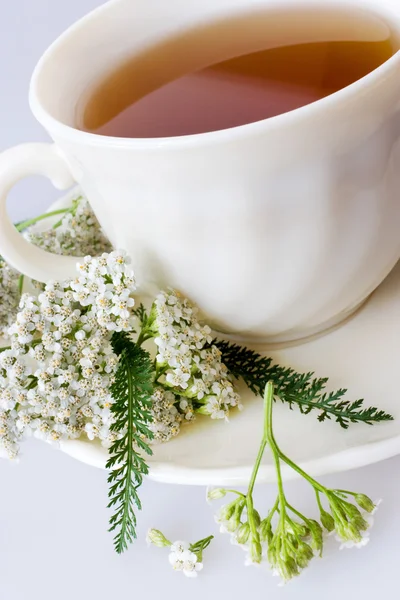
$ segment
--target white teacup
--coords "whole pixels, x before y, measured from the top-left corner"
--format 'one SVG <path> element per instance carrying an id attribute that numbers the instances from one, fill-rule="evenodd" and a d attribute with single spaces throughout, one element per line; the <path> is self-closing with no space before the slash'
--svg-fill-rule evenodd
<path id="1" fill-rule="evenodd" d="M 52 255 L 28 244 L 17 232 L 6 215 L 6 195 L 13 184 L 26 175 L 43 173 L 60 189 L 79 182 L 111 242 L 131 255 L 139 284 L 144 292 L 152 287 L 173 286 L 196 302 L 216 329 L 248 340 L 288 341 L 314 334 L 334 325 L 352 313 L 390 272 L 400 255 L 400 52 L 361 80 L 324 99 L 277 117 L 226 130 L 174 138 L 124 139 L 94 135 L 75 129 L 77 104 L 90 83 L 125 58 L 183 29 L 248 10 L 269 9 L 268 30 L 272 45 L 279 34 L 273 26 L 277 11 L 298 11 L 297 26 L 308 16 L 303 9 L 311 4 L 303 0 L 205 0 L 196 3 L 183 0 L 114 0 L 85 17 L 60 37 L 42 57 L 33 75 L 30 93 L 31 110 L 56 144 L 23 144 L 0 155 L 0 253 L 20 271 L 40 281 L 74 275 L 76 259 Z M 351 0 L 331 4 L 350 10 L 356 6 L 376 10 L 400 40 L 400 8 L 397 0 Z M 315 40 L 334 39 L 337 22 L 323 17 L 328 1 L 312 2 Z M 254 46 L 265 45 L 265 22 L 254 30 Z M 206 65 L 212 44 L 201 50 L 199 57 Z"/>

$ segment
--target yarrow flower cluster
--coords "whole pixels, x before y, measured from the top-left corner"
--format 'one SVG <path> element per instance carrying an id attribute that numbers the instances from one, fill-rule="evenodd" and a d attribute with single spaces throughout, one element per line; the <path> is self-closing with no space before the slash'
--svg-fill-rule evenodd
<path id="1" fill-rule="evenodd" d="M 19 285 L 20 275 L 16 270 L 11 267 L 0 257 L 0 296 L 1 300 L 0 307 L 0 336 L 5 337 L 8 329 L 12 323 L 18 310 L 20 295 Z"/>
<path id="2" fill-rule="evenodd" d="M 155 342 L 158 348 L 158 353 L 156 358 L 159 371 L 165 376 L 165 384 L 182 397 L 180 404 L 181 411 L 192 416 L 194 407 L 196 412 L 210 416 L 214 419 L 227 418 L 232 407 L 241 408 L 240 397 L 236 392 L 227 370 L 221 359 L 221 351 L 212 343 L 211 330 L 207 325 L 201 325 L 198 319 L 197 310 L 187 299 L 182 297 L 174 290 L 160 292 L 155 301 L 150 317 L 153 329 L 156 333 Z"/>
<path id="3" fill-rule="evenodd" d="M 113 352 L 111 341 L 113 332 L 134 333 L 138 316 L 134 308 L 135 280 L 126 254 L 116 251 L 96 258 L 88 256 L 77 267 L 78 277 L 64 282 L 49 282 L 38 296 L 23 294 L 14 324 L 7 330 L 12 348 L 0 353 L 0 447 L 5 455 L 13 459 L 18 454 L 19 440 L 26 435 L 32 434 L 47 441 L 57 441 L 77 438 L 84 432 L 91 440 L 98 439 L 109 448 L 117 438 L 113 427 L 111 388 L 119 359 Z M 174 291 L 159 293 L 142 332 L 142 339 L 154 338 L 158 351 L 154 375 L 155 383 L 151 399 L 149 429 L 153 442 L 166 442 L 179 433 L 182 423 L 192 422 L 196 411 L 218 419 L 227 416 L 229 409 L 240 403 L 217 348 L 211 344 L 210 328 L 199 324 L 194 307 Z"/>
<path id="4" fill-rule="evenodd" d="M 113 252 L 97 258 L 87 258 L 78 267 L 79 277 L 75 280 L 62 283 L 50 282 L 37 298 L 28 294 L 22 296 L 19 314 L 10 329 L 11 349 L 0 352 L 0 448 L 11 459 L 18 453 L 18 443 L 23 435 L 31 433 L 48 441 L 77 438 L 85 431 L 90 439 L 99 438 L 106 447 L 115 440 L 115 434 L 109 430 L 112 422 L 110 407 L 112 402 L 110 387 L 119 361 L 110 344 L 113 331 L 131 331 L 135 284 L 127 259 L 122 252 Z"/>
<path id="5" fill-rule="evenodd" d="M 79 257 L 88 255 L 97 256 L 112 250 L 110 243 L 104 234 L 97 219 L 94 214 L 87 200 L 82 196 L 73 201 L 71 209 L 67 210 L 64 216 L 52 227 L 42 232 L 38 232 L 29 228 L 23 233 L 28 241 L 45 250 L 55 254 L 75 256 Z"/>
<path id="6" fill-rule="evenodd" d="M 23 232 L 24 237 L 31 243 L 43 249 L 56 254 L 76 256 L 83 256 L 87 255 L 96 256 L 112 250 L 111 246 L 104 234 L 87 200 L 83 196 L 72 201 L 72 207 L 65 210 L 60 220 L 51 227 L 38 233 L 31 225 L 37 221 L 43 220 L 46 215 L 17 225 L 17 229 Z M 21 295 L 21 290 L 24 278 L 0 257 L 0 336 L 8 340 L 8 329 L 14 321 L 17 314 Z M 39 289 L 43 289 L 43 285 L 36 282 L 31 283 Z"/>
<path id="7" fill-rule="evenodd" d="M 177 401 L 177 397 L 171 392 L 167 391 L 161 387 L 157 387 L 154 392 L 151 398 L 152 403 L 151 414 L 151 420 L 149 424 L 149 429 L 153 434 L 152 442 L 165 443 L 177 435 L 180 431 L 182 420 L 184 416 L 178 409 L 176 405 Z"/>
<path id="8" fill-rule="evenodd" d="M 341 547 L 362 547 L 368 542 L 370 529 L 373 523 L 371 516 L 375 511 L 379 503 L 374 504 L 367 495 L 341 490 L 334 490 L 326 488 L 306 473 L 282 453 L 274 437 L 272 427 L 273 385 L 267 384 L 265 399 L 264 430 L 259 453 L 246 495 L 233 489 L 229 491 L 237 496 L 234 500 L 220 508 L 216 516 L 221 532 L 230 534 L 232 543 L 242 547 L 246 554 L 245 565 L 269 564 L 273 574 L 278 576 L 285 582 L 300 574 L 314 557 L 322 554 L 323 544 L 323 531 L 336 534 L 336 538 L 342 543 Z M 308 482 L 314 488 L 320 513 L 320 522 L 306 517 L 288 502 L 284 492 L 279 461 L 285 462 Z M 263 520 L 253 504 L 253 490 L 261 460 L 267 443 L 275 458 L 278 486 L 278 494 L 275 504 Z M 229 490 L 222 488 L 208 489 L 207 496 L 208 501 L 224 498 Z M 324 508 L 321 498 L 325 498 L 326 508 Z"/>
<path id="9" fill-rule="evenodd" d="M 162 532 L 156 529 L 149 529 L 147 536 L 148 544 L 152 544 L 158 547 L 170 547 L 169 562 L 173 569 L 181 572 L 186 576 L 192 578 L 197 577 L 198 573 L 203 569 L 203 565 L 202 558 L 204 549 L 208 547 L 214 537 L 212 535 L 193 544 L 185 541 L 176 541 L 172 543 L 166 538 Z"/>

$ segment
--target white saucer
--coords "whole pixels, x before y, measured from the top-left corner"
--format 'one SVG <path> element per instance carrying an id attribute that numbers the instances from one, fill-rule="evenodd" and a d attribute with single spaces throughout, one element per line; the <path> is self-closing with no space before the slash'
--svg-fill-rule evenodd
<path id="1" fill-rule="evenodd" d="M 303 372 L 315 371 L 317 375 L 330 377 L 330 389 L 348 388 L 349 399 L 365 398 L 365 406 L 374 405 L 392 414 L 396 420 L 375 425 L 351 424 L 348 430 L 343 430 L 337 423 L 329 421 L 322 423 L 317 422 L 317 412 L 305 416 L 278 402 L 275 409 L 275 426 L 276 436 L 283 450 L 311 474 L 316 475 L 346 470 L 370 464 L 400 454 L 400 395 L 397 377 L 400 361 L 400 262 L 384 282 L 355 316 L 342 326 L 324 336 L 301 345 L 265 352 L 277 362 Z M 186 426 L 178 437 L 166 444 L 154 446 L 154 454 L 150 459 L 150 478 L 161 482 L 200 485 L 222 485 L 247 484 L 261 436 L 262 402 L 245 388 L 241 388 L 244 411 L 233 415 L 229 423 L 199 417 L 194 424 Z M 79 460 L 95 467 L 104 468 L 108 453 L 99 445 L 84 439 L 62 443 L 61 450 Z M 274 467 L 267 450 L 257 481 L 269 482 L 275 479 Z M 76 191 L 52 205 L 51 210 L 67 204 Z M 286 478 L 293 477 L 293 471 L 283 470 Z"/>

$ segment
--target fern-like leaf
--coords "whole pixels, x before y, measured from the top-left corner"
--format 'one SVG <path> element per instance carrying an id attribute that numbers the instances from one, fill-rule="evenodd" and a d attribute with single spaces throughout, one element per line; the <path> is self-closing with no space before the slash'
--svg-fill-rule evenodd
<path id="1" fill-rule="evenodd" d="M 350 422 L 354 423 L 361 422 L 371 425 L 376 422 L 393 420 L 393 416 L 375 407 L 363 408 L 363 400 L 361 399 L 352 402 L 344 398 L 347 390 L 343 389 L 328 393 L 324 391 L 328 382 L 328 378 L 315 378 L 313 372 L 305 373 L 299 373 L 291 368 L 282 367 L 273 363 L 271 358 L 261 356 L 256 352 L 232 343 L 215 340 L 214 343 L 222 353 L 222 361 L 233 376 L 237 379 L 242 379 L 255 394 L 262 396 L 267 382 L 271 381 L 274 385 L 276 395 L 280 400 L 289 404 L 291 408 L 296 405 L 304 415 L 314 410 L 319 410 L 318 420 L 322 422 L 327 419 L 335 419 L 343 429 L 347 429 Z"/>
<path id="2" fill-rule="evenodd" d="M 135 344 L 126 333 L 113 333 L 112 343 L 114 351 L 119 357 L 119 363 L 114 382 L 111 387 L 111 393 L 114 401 L 111 408 L 115 420 L 111 427 L 112 431 L 119 435 L 109 450 L 110 455 L 106 466 L 109 471 L 108 481 L 109 487 L 109 506 L 115 510 L 110 519 L 110 531 L 116 531 L 114 542 L 116 552 L 121 554 L 136 537 L 136 521 L 135 506 L 141 510 L 141 502 L 137 491 L 148 471 L 148 466 L 140 451 L 149 455 L 153 454 L 146 440 L 153 438 L 148 426 L 151 420 L 150 408 L 153 385 L 153 366 L 148 352 Z"/>

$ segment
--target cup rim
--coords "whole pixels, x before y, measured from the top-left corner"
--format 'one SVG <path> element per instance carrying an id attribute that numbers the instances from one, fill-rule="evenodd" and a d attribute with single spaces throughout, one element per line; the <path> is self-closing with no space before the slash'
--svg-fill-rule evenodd
<path id="1" fill-rule="evenodd" d="M 302 123 L 342 104 L 352 100 L 363 89 L 374 87 L 379 80 L 387 76 L 396 69 L 396 64 L 400 58 L 400 48 L 386 61 L 366 75 L 347 86 L 325 97 L 284 113 L 254 122 L 223 129 L 179 136 L 138 138 L 107 136 L 78 129 L 59 120 L 44 108 L 38 97 L 36 86 L 44 64 L 58 46 L 64 43 L 67 38 L 94 16 L 106 10 L 120 0 L 112 0 L 93 10 L 66 29 L 47 49 L 37 63 L 30 81 L 29 94 L 29 104 L 34 117 L 49 131 L 54 132 L 55 136 L 74 142 L 81 142 L 86 145 L 106 147 L 119 147 L 145 150 L 146 149 L 188 147 L 221 144 L 234 141 L 253 136 L 263 135 L 278 128 L 286 127 Z"/>

